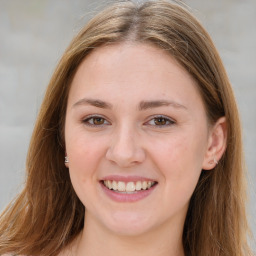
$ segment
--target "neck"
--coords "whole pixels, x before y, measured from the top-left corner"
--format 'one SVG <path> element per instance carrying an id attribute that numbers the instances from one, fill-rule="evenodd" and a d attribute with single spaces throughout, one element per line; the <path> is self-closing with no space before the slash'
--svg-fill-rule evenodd
<path id="1" fill-rule="evenodd" d="M 111 232 L 90 217 L 86 215 L 84 228 L 77 244 L 76 255 L 79 256 L 85 255 L 96 256 L 101 256 L 104 252 L 104 256 L 120 255 L 125 256 L 145 256 L 143 255 L 152 256 L 184 256 L 184 252 L 182 244 L 182 225 L 175 225 L 170 231 L 170 227 L 165 225 L 154 230 L 151 230 L 135 236 L 118 234 Z"/>

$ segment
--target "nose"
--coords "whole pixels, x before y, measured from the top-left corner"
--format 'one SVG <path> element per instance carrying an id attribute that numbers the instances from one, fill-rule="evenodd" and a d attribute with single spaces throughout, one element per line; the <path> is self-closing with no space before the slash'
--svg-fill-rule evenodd
<path id="1" fill-rule="evenodd" d="M 140 139 L 138 134 L 130 129 L 125 128 L 118 131 L 117 131 L 111 139 L 110 145 L 106 153 L 106 158 L 110 161 L 116 164 L 120 167 L 129 167 L 138 164 L 142 163 L 145 159 L 146 156 L 145 151 L 141 145 L 140 144 Z"/>

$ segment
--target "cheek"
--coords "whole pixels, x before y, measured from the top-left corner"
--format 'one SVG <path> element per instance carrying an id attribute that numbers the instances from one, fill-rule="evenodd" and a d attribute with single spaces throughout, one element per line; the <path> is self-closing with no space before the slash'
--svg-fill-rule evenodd
<path id="1" fill-rule="evenodd" d="M 91 204 L 90 196 L 87 195 L 95 194 L 95 186 L 98 182 L 97 171 L 102 155 L 104 154 L 102 149 L 101 144 L 91 138 L 90 139 L 81 136 L 77 136 L 77 138 L 73 138 L 67 141 L 67 152 L 69 159 L 69 170 L 71 182 L 74 189 L 77 195 L 85 207 Z"/>
<path id="2" fill-rule="evenodd" d="M 100 155 L 104 145 L 104 138 L 100 138 L 96 135 L 94 136 L 92 135 L 87 133 L 83 128 L 84 127 L 71 127 L 71 129 L 67 129 L 66 134 L 66 146 L 67 154 L 69 158 L 71 165 L 74 163 L 75 164 L 90 162 L 93 162 Z"/>
<path id="3" fill-rule="evenodd" d="M 155 144 L 155 151 L 156 153 L 154 157 L 155 164 L 157 165 L 166 183 L 168 189 L 174 193 L 183 192 L 188 195 L 192 193 L 196 185 L 201 172 L 205 150 L 205 143 L 203 139 L 195 139 L 196 137 L 186 133 L 185 135 L 181 136 L 176 136 L 167 140 Z"/>
<path id="4" fill-rule="evenodd" d="M 176 171 L 181 173 L 185 172 L 189 172 L 190 170 L 199 169 L 201 172 L 203 161 L 207 146 L 207 135 L 206 130 L 200 127 L 196 130 L 191 127 L 188 131 L 184 132 L 172 137 L 167 141 L 163 142 L 162 148 L 164 148 L 164 156 L 172 165 L 176 166 Z"/>
<path id="5" fill-rule="evenodd" d="M 97 180 L 96 175 L 96 171 L 99 165 L 101 160 L 105 153 L 104 146 L 105 142 L 99 139 L 94 139 L 93 136 L 88 136 L 83 132 L 77 132 L 72 133 L 70 137 L 68 135 L 66 138 L 66 147 L 67 153 L 69 160 L 69 170 L 72 183 L 74 187 L 80 186 L 84 189 L 91 185 Z"/>
<path id="6" fill-rule="evenodd" d="M 196 145 L 190 140 L 190 136 L 185 135 L 176 135 L 170 136 L 164 139 L 154 141 L 151 153 L 156 163 L 161 166 L 165 169 L 169 167 L 171 171 L 175 165 L 175 171 L 183 170 L 183 167 L 193 160 L 195 163 L 195 156 L 197 156 L 197 152 Z"/>

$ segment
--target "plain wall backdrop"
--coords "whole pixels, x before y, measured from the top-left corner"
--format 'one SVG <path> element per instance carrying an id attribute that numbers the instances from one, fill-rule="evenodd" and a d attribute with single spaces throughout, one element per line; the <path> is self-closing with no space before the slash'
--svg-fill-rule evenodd
<path id="1" fill-rule="evenodd" d="M 24 179 L 26 154 L 35 119 L 39 109 L 45 89 L 56 65 L 62 54 L 72 38 L 93 14 L 103 6 L 107 1 L 83 0 L 0 0 L 0 211 L 21 190 Z M 211 35 L 222 58 L 235 92 L 242 119 L 245 152 L 248 169 L 248 176 L 250 199 L 249 210 L 250 214 L 249 219 L 255 235 L 256 233 L 256 222 L 253 217 L 256 213 L 256 152 L 255 148 L 256 142 L 256 9 L 256 0 L 187 0 L 186 2 Z"/>

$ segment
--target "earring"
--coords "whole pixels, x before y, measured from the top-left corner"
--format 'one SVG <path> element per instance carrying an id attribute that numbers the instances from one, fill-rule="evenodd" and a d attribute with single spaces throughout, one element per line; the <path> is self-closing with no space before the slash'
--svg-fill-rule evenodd
<path id="1" fill-rule="evenodd" d="M 216 165 L 218 165 L 218 161 L 216 160 L 215 155 L 213 161 Z"/>
<path id="2" fill-rule="evenodd" d="M 65 158 L 65 163 L 69 163 L 68 157 L 66 155 Z"/>
<path id="3" fill-rule="evenodd" d="M 218 162 L 215 157 L 215 155 L 212 160 L 208 163 L 217 165 L 218 163 Z"/>

